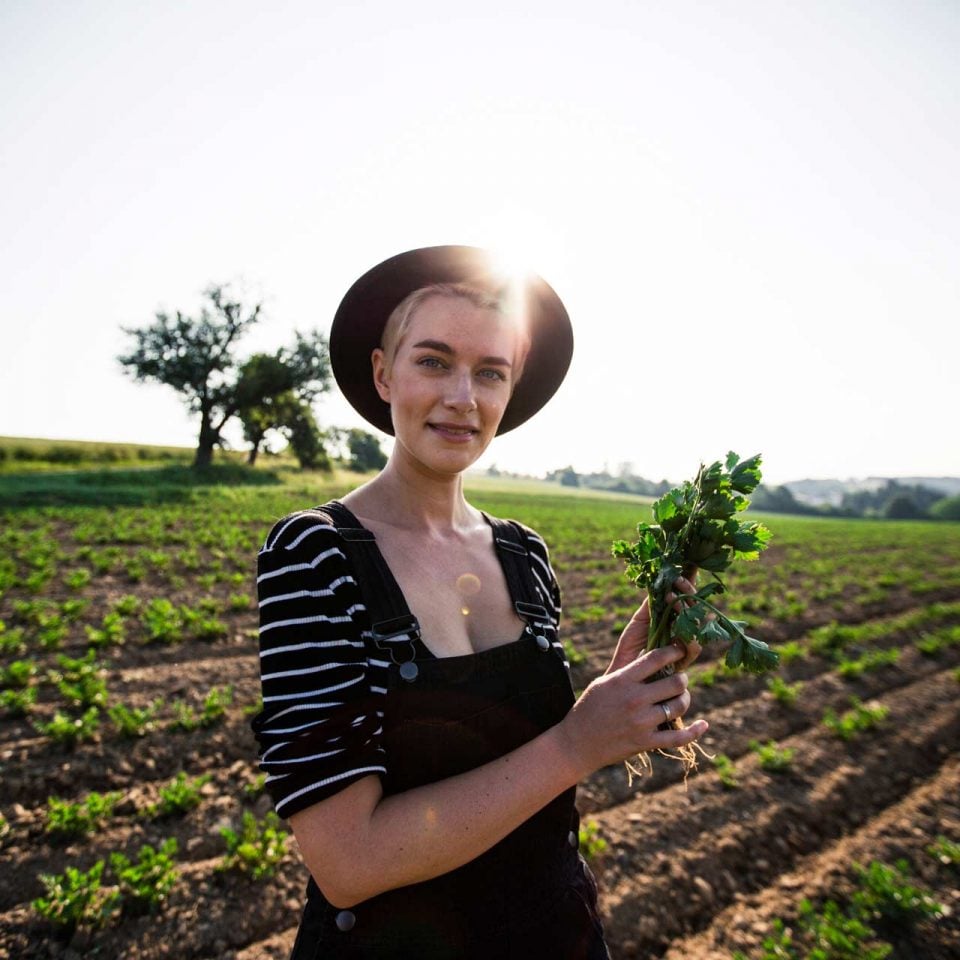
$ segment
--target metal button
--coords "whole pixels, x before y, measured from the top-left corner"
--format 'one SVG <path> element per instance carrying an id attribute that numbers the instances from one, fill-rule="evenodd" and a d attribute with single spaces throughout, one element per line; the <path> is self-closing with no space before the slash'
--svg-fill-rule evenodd
<path id="1" fill-rule="evenodd" d="M 545 636 L 541 635 L 537 637 L 537 643 L 540 650 L 545 651 L 549 649 L 550 643 L 548 639 Z"/>
<path id="2" fill-rule="evenodd" d="M 347 932 L 354 928 L 356 921 L 355 914 L 349 910 L 342 910 L 336 915 L 335 922 L 338 929 L 343 932 Z"/>
<path id="3" fill-rule="evenodd" d="M 568 835 L 568 842 L 571 847 L 575 849 L 579 846 L 578 834 L 571 830 Z"/>
<path id="4" fill-rule="evenodd" d="M 402 663 L 399 670 L 400 675 L 405 681 L 412 682 L 418 677 L 418 666 L 412 661 Z"/>

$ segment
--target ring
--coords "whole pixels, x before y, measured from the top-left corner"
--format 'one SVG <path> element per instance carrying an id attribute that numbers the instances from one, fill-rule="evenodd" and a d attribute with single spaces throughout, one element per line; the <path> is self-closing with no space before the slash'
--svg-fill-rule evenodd
<path id="1" fill-rule="evenodd" d="M 665 703 L 661 702 L 660 705 L 664 712 L 667 721 L 669 722 L 672 718 L 671 712 L 669 706 Z"/>

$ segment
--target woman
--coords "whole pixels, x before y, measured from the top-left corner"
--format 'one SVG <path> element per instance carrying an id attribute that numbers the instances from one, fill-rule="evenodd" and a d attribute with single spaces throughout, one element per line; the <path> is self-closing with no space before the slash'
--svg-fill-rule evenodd
<path id="1" fill-rule="evenodd" d="M 512 286 L 498 278 L 483 250 L 438 246 L 401 254 L 365 273 L 344 298 L 331 331 L 331 360 L 339 385 L 356 410 L 397 439 L 388 464 L 379 475 L 341 500 L 278 521 L 259 556 L 263 709 L 253 723 L 277 812 L 289 821 L 311 876 L 293 958 L 541 958 L 575 960 L 607 957 L 593 876 L 577 852 L 579 820 L 574 804 L 576 782 L 596 770 L 641 751 L 689 744 L 707 730 L 702 720 L 682 730 L 657 728 L 691 706 L 683 671 L 652 683 L 641 682 L 670 663 L 680 669 L 697 657 L 697 645 L 643 653 L 648 616 L 644 605 L 624 630 L 609 668 L 575 701 L 557 632 L 560 598 L 545 544 L 533 530 L 488 516 L 466 502 L 461 478 L 497 434 L 526 420 L 550 398 L 566 372 L 572 350 L 569 319 L 554 291 L 538 277 Z"/>

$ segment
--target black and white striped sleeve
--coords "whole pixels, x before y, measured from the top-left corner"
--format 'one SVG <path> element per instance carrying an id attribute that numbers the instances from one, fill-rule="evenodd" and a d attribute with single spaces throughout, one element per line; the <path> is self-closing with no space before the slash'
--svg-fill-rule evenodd
<path id="1" fill-rule="evenodd" d="M 559 629 L 561 613 L 561 597 L 560 588 L 549 558 L 549 551 L 545 542 L 542 537 L 529 527 L 523 526 L 529 552 L 532 558 L 532 563 L 531 567 L 537 591 L 553 622 L 555 628 Z"/>
<path id="2" fill-rule="evenodd" d="M 384 689 L 370 683 L 363 639 L 366 611 L 338 532 L 321 515 L 306 511 L 284 518 L 274 526 L 258 556 L 259 649 L 263 707 L 251 724 L 259 744 L 259 763 L 278 814 L 284 818 L 330 796 L 364 776 L 386 773 L 384 750 L 381 743 Z"/>

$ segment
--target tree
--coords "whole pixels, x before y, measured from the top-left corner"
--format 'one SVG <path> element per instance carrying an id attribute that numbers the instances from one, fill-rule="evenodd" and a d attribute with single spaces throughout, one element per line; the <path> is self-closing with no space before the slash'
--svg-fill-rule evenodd
<path id="1" fill-rule="evenodd" d="M 939 520 L 960 521 L 960 495 L 956 495 L 949 497 L 945 497 L 937 501 L 931 506 L 930 511 L 931 515 Z"/>
<path id="2" fill-rule="evenodd" d="M 381 449 L 378 439 L 373 435 L 361 429 L 354 428 L 349 431 L 347 442 L 350 455 L 349 469 L 359 472 L 364 472 L 381 469 L 387 462 L 387 457 Z"/>
<path id="3" fill-rule="evenodd" d="M 324 437 L 317 424 L 309 404 L 304 402 L 299 404 L 289 421 L 285 426 L 290 445 L 303 469 L 317 469 L 327 471 L 331 470 L 331 463 L 323 444 Z"/>
<path id="4" fill-rule="evenodd" d="M 139 329 L 121 328 L 135 340 L 132 351 L 117 357 L 125 372 L 139 382 L 152 381 L 169 385 L 181 394 L 190 411 L 201 416 L 194 467 L 209 466 L 215 446 L 223 446 L 222 432 L 227 422 L 242 409 L 249 410 L 289 390 L 306 403 L 330 386 L 329 360 L 325 338 L 315 331 L 305 336 L 298 333 L 292 350 L 279 350 L 273 357 L 239 368 L 234 352 L 238 340 L 260 319 L 261 303 L 246 311 L 240 302 L 229 299 L 225 286 L 212 286 L 203 292 L 208 304 L 202 304 L 199 319 L 176 312 L 175 319 L 158 310 L 153 324 Z"/>

